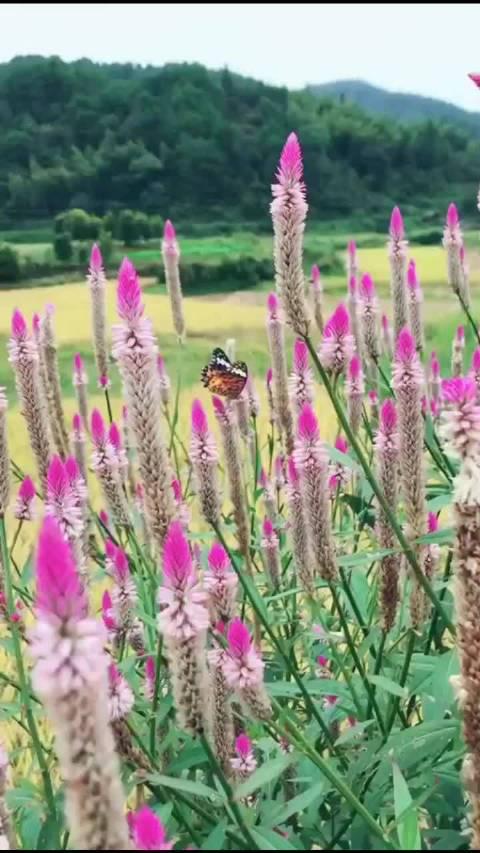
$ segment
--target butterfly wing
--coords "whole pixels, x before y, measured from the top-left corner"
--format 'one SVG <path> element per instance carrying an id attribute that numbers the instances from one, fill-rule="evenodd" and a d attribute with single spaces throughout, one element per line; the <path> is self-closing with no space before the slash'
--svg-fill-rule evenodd
<path id="1" fill-rule="evenodd" d="M 232 363 L 228 357 L 222 349 L 216 348 L 213 352 L 210 360 L 208 364 L 202 371 L 202 379 L 203 385 L 213 393 L 232 399 L 238 398 L 244 389 L 248 375 L 248 369 L 245 363 L 241 362 Z"/>

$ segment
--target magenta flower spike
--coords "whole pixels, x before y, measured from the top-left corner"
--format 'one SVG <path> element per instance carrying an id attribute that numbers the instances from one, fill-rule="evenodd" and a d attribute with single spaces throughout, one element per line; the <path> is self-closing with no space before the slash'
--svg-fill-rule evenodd
<path id="1" fill-rule="evenodd" d="M 206 606 L 206 595 L 200 584 L 187 539 L 179 522 L 172 522 L 169 527 L 163 549 L 163 583 L 158 592 L 159 611 L 158 626 L 165 639 L 176 710 L 181 726 L 193 734 L 198 734 L 204 730 L 205 723 L 207 674 L 206 669 L 205 641 L 209 618 Z"/>
<path id="2" fill-rule="evenodd" d="M 453 376 L 462 376 L 464 372 L 465 335 L 465 329 L 463 325 L 457 327 L 454 339 L 452 343 L 452 354 L 451 367 Z"/>
<path id="3" fill-rule="evenodd" d="M 47 516 L 43 522 L 38 541 L 36 560 L 36 610 L 46 618 L 56 617 L 61 620 L 71 619 L 78 620 L 85 618 L 87 610 L 87 602 L 84 589 L 82 585 L 75 565 L 70 547 L 63 535 L 60 527 L 54 518 Z"/>
<path id="4" fill-rule="evenodd" d="M 238 579 L 232 567 L 227 553 L 219 543 L 214 543 L 208 554 L 208 569 L 204 576 L 204 583 L 208 596 L 208 601 L 212 623 L 227 623 L 233 618 L 236 607 L 236 596 L 238 585 Z"/>
<path id="5" fill-rule="evenodd" d="M 93 441 L 97 447 L 105 443 L 106 439 L 106 429 L 104 420 L 102 415 L 98 409 L 94 409 L 91 416 L 91 432 Z"/>
<path id="6" fill-rule="evenodd" d="M 409 264 L 407 272 L 407 279 L 409 299 L 409 310 L 410 326 L 416 342 L 417 352 L 422 353 L 424 346 L 424 330 L 421 304 L 423 300 L 423 296 L 418 277 L 415 262 L 412 258 Z"/>
<path id="7" fill-rule="evenodd" d="M 363 371 L 361 360 L 358 355 L 354 355 L 351 359 L 348 365 L 346 385 L 346 390 L 348 406 L 348 413 L 350 425 L 353 432 L 357 434 L 360 428 L 362 419 L 363 403 L 365 395 L 365 387 Z"/>
<path id="8" fill-rule="evenodd" d="M 209 428 L 207 416 L 200 400 L 194 400 L 191 412 L 191 431 L 190 452 L 193 465 L 196 484 L 202 513 L 207 522 L 212 523 L 218 522 L 220 511 L 220 496 L 218 482 L 218 466 L 219 456 L 215 440 Z"/>
<path id="9" fill-rule="evenodd" d="M 464 306 L 469 307 L 470 299 L 468 277 L 464 261 L 464 245 L 462 232 L 457 208 L 455 204 L 451 203 L 448 207 L 444 232 L 443 243 L 447 257 L 447 270 L 448 282 L 454 292 Z"/>
<path id="10" fill-rule="evenodd" d="M 335 550 L 331 527 L 328 482 L 329 474 L 327 452 L 320 439 L 320 433 L 317 418 L 312 408 L 307 403 L 301 411 L 298 421 L 297 437 L 295 446 L 294 461 L 300 473 L 304 497 L 305 510 L 310 540 L 320 576 L 333 581 L 337 573 Z"/>
<path id="11" fill-rule="evenodd" d="M 392 237 L 395 241 L 400 241 L 404 239 L 405 235 L 405 231 L 403 219 L 400 209 L 396 206 L 393 210 L 391 215 L 390 226 L 390 233 Z"/>
<path id="12" fill-rule="evenodd" d="M 375 286 L 372 278 L 369 274 L 365 274 L 361 280 L 360 292 L 361 304 L 361 324 L 364 349 L 367 357 L 373 364 L 377 363 L 379 355 L 378 324 L 378 303 Z"/>
<path id="13" fill-rule="evenodd" d="M 425 482 L 425 474 L 423 450 L 424 440 L 424 425 L 421 408 L 424 382 L 424 372 L 417 353 L 415 341 L 409 329 L 404 327 L 398 336 L 393 374 L 393 385 L 397 399 L 399 426 L 399 457 L 402 488 L 407 524 L 406 530 L 409 541 L 414 542 L 424 535 L 426 527 Z M 425 597 L 422 589 L 415 580 L 410 605 L 412 623 L 415 628 L 419 626 L 425 615 Z M 421 546 L 415 543 L 414 547 L 421 563 Z"/>
<path id="14" fill-rule="evenodd" d="M 400 331 L 408 322 L 407 287 L 406 283 L 407 271 L 407 248 L 408 244 L 405 238 L 405 231 L 402 214 L 396 206 L 392 212 L 390 223 L 390 237 L 388 245 L 391 274 L 390 279 L 393 306 L 394 338 L 395 342 Z"/>
<path id="15" fill-rule="evenodd" d="M 397 475 L 399 455 L 398 417 L 396 405 L 392 399 L 387 398 L 381 406 L 379 420 L 379 426 L 375 441 L 377 477 L 386 501 L 391 511 L 395 513 L 398 501 L 397 484 Z M 399 601 L 398 581 L 400 568 L 400 556 L 395 553 L 385 555 L 381 560 L 380 585 L 380 598 L 382 618 L 382 624 L 385 631 L 390 631 L 394 625 Z M 380 548 L 387 550 L 395 548 L 395 534 L 382 508 L 378 506 L 377 534 Z"/>
<path id="16" fill-rule="evenodd" d="M 271 212 L 274 230 L 274 259 L 277 290 L 281 298 L 284 310 L 289 322 L 296 334 L 303 335 L 308 332 L 309 318 L 305 295 L 303 267 L 303 237 L 306 216 L 308 208 L 305 197 L 305 186 L 303 182 L 303 166 L 301 149 L 296 134 L 291 133 L 285 143 L 276 175 L 277 182 L 272 187 L 273 200 L 271 204 Z"/>
<path id="17" fill-rule="evenodd" d="M 292 406 L 299 412 L 305 403 L 313 403 L 313 375 L 309 363 L 308 348 L 304 341 L 297 339 L 294 344 L 293 365 L 293 370 L 289 378 L 289 390 Z"/>
<path id="18" fill-rule="evenodd" d="M 185 322 L 183 308 L 183 302 L 179 268 L 180 251 L 174 227 L 170 220 L 166 220 L 164 227 L 164 232 L 162 244 L 162 252 L 164 265 L 166 285 L 167 290 L 170 300 L 173 324 L 179 340 L 183 340 L 185 335 Z"/>
<path id="19" fill-rule="evenodd" d="M 110 443 L 115 450 L 117 454 L 122 450 L 122 444 L 120 431 L 116 423 L 112 422 L 109 428 L 108 436 Z"/>
<path id="20" fill-rule="evenodd" d="M 355 347 L 355 343 L 350 331 L 350 319 L 348 311 L 344 304 L 341 302 L 325 325 L 323 340 L 319 352 L 320 358 L 325 369 L 330 371 L 334 374 L 339 374 L 344 370 L 354 353 Z"/>
<path id="21" fill-rule="evenodd" d="M 231 622 L 227 635 L 227 654 L 224 659 L 223 670 L 228 686 L 235 691 L 249 710 L 256 718 L 265 720 L 271 717 L 271 705 L 263 685 L 263 678 L 264 664 L 259 654 L 254 647 L 253 640 L 247 627 L 240 619 L 236 618 Z"/>
<path id="22" fill-rule="evenodd" d="M 65 465 L 59 456 L 53 456 L 47 471 L 45 511 L 47 515 L 55 518 L 67 540 L 73 545 L 81 537 L 84 526 L 83 512 L 80 504 L 76 486 L 72 485 Z"/>
<path id="23" fill-rule="evenodd" d="M 231 766 L 241 780 L 247 779 L 255 770 L 257 766 L 257 762 L 254 754 L 251 740 L 246 734 L 242 733 L 235 739 L 235 750 L 236 756 L 230 760 Z"/>
<path id="24" fill-rule="evenodd" d="M 22 521 L 32 521 L 34 517 L 33 505 L 36 494 L 35 486 L 31 478 L 27 476 L 20 485 L 18 492 L 14 510 L 15 518 Z"/>
<path id="25" fill-rule="evenodd" d="M 90 268 L 97 273 L 103 268 L 103 260 L 101 252 L 99 247 L 95 242 L 92 247 L 91 251 L 90 260 Z"/>
<path id="26" fill-rule="evenodd" d="M 148 806 L 142 806 L 142 808 L 134 814 L 132 819 L 133 833 L 133 838 L 136 850 L 150 850 L 159 851 L 172 849 L 173 843 L 168 842 L 165 829 L 159 818 L 155 814 Z"/>
<path id="27" fill-rule="evenodd" d="M 112 598 L 108 590 L 105 590 L 102 597 L 102 619 L 105 627 L 109 634 L 115 635 L 119 627 L 114 615 Z"/>
<path id="28" fill-rule="evenodd" d="M 92 323 L 93 339 L 99 386 L 104 389 L 108 388 L 110 383 L 108 378 L 109 366 L 109 348 L 107 338 L 106 293 L 106 277 L 101 253 L 98 245 L 94 244 L 91 251 L 89 269 L 87 279 L 89 285 L 91 301 Z"/>
<path id="29" fill-rule="evenodd" d="M 263 534 L 261 542 L 262 552 L 266 570 L 268 576 L 274 589 L 279 588 L 281 577 L 281 570 L 279 546 L 279 539 L 272 522 L 269 518 L 265 518 L 263 525 Z"/>
<path id="30" fill-rule="evenodd" d="M 132 263 L 128 258 L 124 258 L 120 267 L 117 292 L 117 308 L 119 316 L 128 322 L 134 323 L 141 319 L 144 310 L 140 285 L 137 273 Z"/>

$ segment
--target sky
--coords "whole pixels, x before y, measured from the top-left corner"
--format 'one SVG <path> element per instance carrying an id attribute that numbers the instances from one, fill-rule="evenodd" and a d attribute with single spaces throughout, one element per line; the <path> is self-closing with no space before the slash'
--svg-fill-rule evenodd
<path id="1" fill-rule="evenodd" d="M 19 54 L 58 55 L 67 60 L 87 57 L 93 60 L 161 65 L 167 62 L 196 61 L 213 68 L 225 67 L 270 83 L 299 88 L 307 84 L 349 78 L 362 79 L 390 90 L 416 93 L 443 99 L 468 109 L 480 111 L 480 93 L 467 78 L 468 71 L 480 71 L 480 4 L 302 4 L 112 4 L 4 4 L 0 5 L 0 61 L 6 61 Z"/>

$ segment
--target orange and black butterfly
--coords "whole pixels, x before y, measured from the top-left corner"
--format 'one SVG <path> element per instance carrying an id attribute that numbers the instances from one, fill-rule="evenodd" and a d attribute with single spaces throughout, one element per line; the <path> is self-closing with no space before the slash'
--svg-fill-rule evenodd
<path id="1" fill-rule="evenodd" d="M 203 368 L 201 376 L 203 385 L 213 393 L 232 399 L 238 398 L 244 389 L 248 376 L 248 370 L 247 365 L 243 362 L 237 361 L 232 363 L 224 351 L 220 348 L 215 348 L 207 366 Z"/>

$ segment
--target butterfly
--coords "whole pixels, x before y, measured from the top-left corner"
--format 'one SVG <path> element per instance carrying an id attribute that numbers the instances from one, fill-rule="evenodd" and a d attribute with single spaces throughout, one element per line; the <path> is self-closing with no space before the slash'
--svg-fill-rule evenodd
<path id="1" fill-rule="evenodd" d="M 212 354 L 208 365 L 203 368 L 201 376 L 203 385 L 213 393 L 232 399 L 238 398 L 244 389 L 248 376 L 248 370 L 247 365 L 243 362 L 237 361 L 232 363 L 224 351 L 220 348 L 215 348 Z"/>

